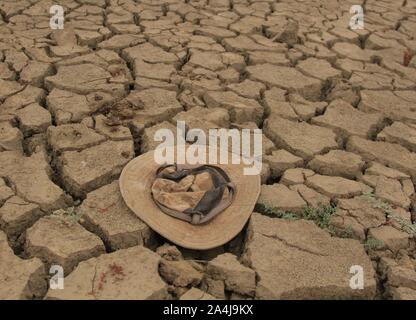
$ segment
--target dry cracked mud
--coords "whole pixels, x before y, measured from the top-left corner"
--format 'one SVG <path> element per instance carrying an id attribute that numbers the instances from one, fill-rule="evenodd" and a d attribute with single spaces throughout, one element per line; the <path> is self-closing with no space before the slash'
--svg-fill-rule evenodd
<path id="1" fill-rule="evenodd" d="M 0 5 L 0 299 L 8 299 L 332 299 L 416 299 L 416 0 L 407 0 L 109 0 L 1 0 Z M 261 193 L 255 211 L 244 230 L 225 246 L 206 251 L 192 251 L 172 245 L 139 220 L 125 205 L 117 183 L 123 167 L 133 158 L 157 147 L 153 134 L 162 127 L 176 131 L 176 121 L 185 121 L 188 128 L 263 129 L 263 164 Z M 365 9 L 365 29 L 350 30 L 350 6 L 359 4 Z M 49 8 L 56 3 L 65 9 L 64 30 L 51 30 Z M 65 273 L 65 290 L 51 289 L 49 267 L 61 264 Z M 363 267 L 364 289 L 354 291 L 350 286 L 351 266 Z"/>

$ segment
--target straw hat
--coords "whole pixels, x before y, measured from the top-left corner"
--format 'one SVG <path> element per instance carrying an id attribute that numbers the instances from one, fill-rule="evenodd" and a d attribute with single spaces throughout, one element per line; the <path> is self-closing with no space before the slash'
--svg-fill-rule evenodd
<path id="1" fill-rule="evenodd" d="M 212 166 L 227 175 L 233 188 L 226 192 L 229 197 L 231 192 L 232 200 L 225 200 L 227 207 L 206 223 L 196 224 L 185 221 L 166 213 L 158 200 L 165 199 L 161 197 L 155 198 L 154 192 L 160 192 L 160 185 L 154 181 L 161 178 L 157 174 L 163 169 L 154 159 L 154 151 L 151 151 L 134 159 L 126 165 L 121 174 L 119 182 L 122 196 L 130 209 L 152 229 L 167 239 L 184 248 L 202 250 L 210 249 L 223 245 L 232 239 L 243 229 L 253 210 L 260 192 L 260 175 L 245 175 L 243 170 L 247 165 L 241 164 L 222 164 Z M 210 147 L 207 152 L 217 152 L 217 150 Z"/>

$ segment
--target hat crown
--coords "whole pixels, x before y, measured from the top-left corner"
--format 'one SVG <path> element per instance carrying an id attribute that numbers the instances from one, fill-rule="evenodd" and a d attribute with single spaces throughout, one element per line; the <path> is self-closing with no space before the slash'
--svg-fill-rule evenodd
<path id="1" fill-rule="evenodd" d="M 152 185 L 152 197 L 157 206 L 165 213 L 192 224 L 202 224 L 208 222 L 227 208 L 233 201 L 236 187 L 231 181 L 226 172 L 220 168 L 209 165 L 191 166 L 193 165 L 183 165 L 179 166 L 175 164 L 162 166 L 156 172 L 156 177 Z"/>

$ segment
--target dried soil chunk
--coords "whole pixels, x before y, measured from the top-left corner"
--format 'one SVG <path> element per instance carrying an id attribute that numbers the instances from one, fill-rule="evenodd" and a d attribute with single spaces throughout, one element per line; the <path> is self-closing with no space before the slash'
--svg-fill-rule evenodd
<path id="1" fill-rule="evenodd" d="M 264 161 L 269 164 L 272 176 L 277 177 L 281 176 L 284 171 L 288 169 L 297 167 L 302 166 L 304 162 L 302 158 L 298 157 L 283 149 L 279 150 L 274 150 L 271 155 L 264 156 Z"/>
<path id="2" fill-rule="evenodd" d="M 270 64 L 263 64 L 259 65 L 251 66 L 246 67 L 251 79 L 263 82 L 269 85 L 278 87 L 287 90 L 291 93 L 297 93 L 301 95 L 306 99 L 312 100 L 316 100 L 320 99 L 322 84 L 320 80 L 308 77 L 293 68 L 278 66 Z"/>
<path id="3" fill-rule="evenodd" d="M 416 271 L 411 269 L 400 266 L 393 266 L 391 267 L 390 267 L 387 274 L 388 280 L 388 284 L 393 286 L 396 287 L 405 287 L 414 290 L 416 290 Z"/>
<path id="4" fill-rule="evenodd" d="M 19 197 L 13 196 L 5 202 L 5 203 L 0 209 L 0 225 L 1 229 L 5 231 L 9 237 L 15 237 L 21 234 L 24 230 L 32 225 L 36 221 L 44 214 L 40 209 L 38 205 L 31 203 L 25 201 Z"/>
<path id="5" fill-rule="evenodd" d="M 0 62 L 0 79 L 5 80 L 11 80 L 9 81 L 15 80 L 16 76 L 15 72 L 9 69 L 8 65 L 6 63 L 2 62 Z"/>
<path id="6" fill-rule="evenodd" d="M 409 235 L 406 233 L 398 230 L 391 226 L 381 226 L 377 228 L 373 228 L 369 230 L 368 237 L 379 241 L 382 247 L 382 248 L 386 248 L 394 252 L 401 250 L 399 249 L 404 249 L 408 247 L 409 239 Z"/>
<path id="7" fill-rule="evenodd" d="M 211 276 L 215 280 L 222 280 L 225 282 L 225 286 L 226 290 L 227 290 L 245 295 L 253 296 L 255 292 L 256 283 L 255 278 L 255 272 L 251 269 L 247 267 L 242 265 L 237 259 L 237 257 L 229 253 L 226 253 L 218 256 L 214 259 L 209 262 L 207 268 L 207 274 Z"/>
<path id="8" fill-rule="evenodd" d="M 79 300 L 90 300 L 94 299 L 103 300 L 117 299 L 122 300 L 142 300 L 167 299 L 167 285 L 161 278 L 158 272 L 158 268 L 160 260 L 160 256 L 148 249 L 141 246 L 137 246 L 132 248 L 120 250 L 113 253 L 104 255 L 81 262 L 75 270 L 70 275 L 65 278 L 65 290 L 49 290 L 46 299 Z"/>
<path id="9" fill-rule="evenodd" d="M 109 95 L 103 92 L 91 94 L 86 96 L 58 89 L 53 89 L 47 97 L 47 102 L 48 108 L 54 117 L 58 125 L 61 124 L 73 122 L 79 122 L 84 118 L 88 116 L 105 104 L 110 102 L 114 99 Z"/>
<path id="10" fill-rule="evenodd" d="M 188 63 L 190 65 L 194 67 L 201 67 L 214 71 L 221 69 L 223 69 L 225 66 L 222 61 L 221 56 L 220 54 L 215 52 L 211 52 L 193 51 L 193 52 Z"/>
<path id="11" fill-rule="evenodd" d="M 333 80 L 333 79 L 341 77 L 341 71 L 333 68 L 330 63 L 325 60 L 321 59 L 313 58 L 309 58 L 298 63 L 297 68 L 303 73 L 309 76 L 320 79 L 320 80 L 325 81 Z"/>
<path id="12" fill-rule="evenodd" d="M 176 92 L 155 88 L 138 91 L 134 91 L 126 98 L 127 110 L 121 109 L 119 113 L 115 111 L 114 115 L 119 116 L 126 115 L 127 119 L 131 118 L 133 122 L 137 123 L 138 126 L 149 126 L 158 122 L 171 120 L 171 118 L 179 112 L 184 110 L 183 108 L 176 98 Z"/>
<path id="13" fill-rule="evenodd" d="M 130 140 L 132 137 L 132 135 L 129 128 L 125 126 L 112 124 L 110 120 L 103 115 L 99 115 L 94 117 L 95 123 L 95 128 L 96 132 L 107 137 L 108 138 L 115 141 Z"/>
<path id="14" fill-rule="evenodd" d="M 27 201 L 32 202 L 39 205 L 42 210 L 47 211 L 55 210 L 64 207 L 71 203 L 71 198 L 66 195 L 63 190 L 50 180 L 51 173 L 51 169 L 41 153 L 36 153 L 29 157 L 23 156 L 14 152 L 0 152 L 0 176 L 6 177 L 15 188 L 16 194 Z"/>
<path id="15" fill-rule="evenodd" d="M 306 201 L 307 205 L 314 208 L 321 208 L 321 207 L 330 205 L 330 198 L 324 195 L 319 193 L 303 184 L 296 184 L 298 185 L 289 186 L 290 190 L 297 191 L 302 198 Z"/>
<path id="16" fill-rule="evenodd" d="M 104 141 L 105 141 L 105 137 L 97 133 L 83 124 L 64 124 L 66 125 L 54 126 L 50 126 L 47 131 L 47 135 L 48 143 L 52 148 L 56 152 L 73 151 L 77 151 L 85 149 L 96 145 Z"/>
<path id="17" fill-rule="evenodd" d="M 4 180 L 5 179 L 0 178 L 0 206 L 2 206 L 7 199 L 8 199 L 15 195 L 14 194 L 13 190 L 8 186 Z"/>
<path id="18" fill-rule="evenodd" d="M 340 42 L 335 44 L 332 48 L 332 50 L 338 54 L 341 58 L 348 58 L 354 60 L 362 61 L 366 62 L 370 62 L 375 52 L 376 51 L 370 50 L 364 50 L 362 49 L 358 46 L 357 45 L 345 42 Z"/>
<path id="19" fill-rule="evenodd" d="M 13 251 L 8 244 L 6 235 L 0 230 L 0 299 L 3 300 L 29 299 L 40 298 L 44 295 L 47 289 L 47 285 L 45 279 L 45 269 L 43 264 L 39 259 L 35 258 L 28 260 L 24 260 L 14 255 Z"/>
<path id="20" fill-rule="evenodd" d="M 178 261 L 183 259 L 183 258 L 182 254 L 177 247 L 173 245 L 168 245 L 170 244 L 166 243 L 156 249 L 156 252 L 164 259 L 170 261 Z"/>
<path id="21" fill-rule="evenodd" d="M 262 185 L 260 195 L 257 203 L 264 205 L 268 207 L 275 208 L 284 211 L 295 212 L 300 213 L 304 208 L 307 204 L 298 193 L 298 192 L 290 190 L 289 188 L 284 185 L 280 184 L 275 184 L 271 185 Z"/>
<path id="22" fill-rule="evenodd" d="M 300 184 L 304 183 L 306 177 L 308 177 L 314 175 L 314 173 L 312 170 L 300 168 L 296 168 L 292 169 L 289 169 L 285 171 L 280 181 L 280 183 L 284 184 L 288 186 L 293 185 Z"/>
<path id="23" fill-rule="evenodd" d="M 2 121 L 4 122 L 0 122 L 0 152 L 3 151 L 18 151 L 22 152 L 23 151 L 22 146 L 23 135 L 21 131 L 17 128 L 13 127 L 8 121 Z"/>
<path id="24" fill-rule="evenodd" d="M 180 297 L 180 300 L 217 300 L 216 298 L 207 293 L 200 290 L 201 289 L 194 288 L 192 288 L 189 290 Z"/>
<path id="25" fill-rule="evenodd" d="M 324 155 L 317 155 L 308 163 L 308 167 L 316 172 L 326 175 L 339 176 L 344 176 L 342 177 L 353 179 L 358 176 L 361 172 L 364 166 L 364 162 L 359 155 L 341 150 L 332 150 Z"/>
<path id="26" fill-rule="evenodd" d="M 119 97 L 123 95 L 125 91 L 124 84 L 112 83 L 113 76 L 106 70 L 96 65 L 90 64 L 82 64 L 78 65 L 63 66 L 59 67 L 56 75 L 45 78 L 45 85 L 50 91 L 54 88 L 73 92 L 79 94 L 87 94 L 98 91 L 102 91 Z"/>
<path id="27" fill-rule="evenodd" d="M 0 101 L 2 101 L 8 97 L 18 92 L 22 89 L 24 87 L 17 82 L 13 81 L 8 81 L 0 79 Z"/>
<path id="28" fill-rule="evenodd" d="M 416 111 L 414 107 L 416 100 L 416 94 L 412 91 L 396 91 L 394 92 L 386 90 L 361 90 L 360 94 L 361 98 L 359 106 L 359 109 L 365 112 L 380 112 L 395 121 L 409 121 L 416 124 Z"/>
<path id="29" fill-rule="evenodd" d="M 285 45 L 270 41 L 270 40 L 264 45 L 259 43 L 248 37 L 244 35 L 240 35 L 234 38 L 228 38 L 223 41 L 225 47 L 231 51 L 236 51 L 240 52 L 249 51 L 257 51 L 255 50 L 264 51 L 283 52 L 287 50 Z"/>
<path id="30" fill-rule="evenodd" d="M 178 59 L 175 54 L 165 51 L 159 47 L 155 46 L 150 43 L 145 43 L 129 48 L 123 50 L 123 54 L 127 59 L 127 60 L 131 62 L 137 59 L 142 60 L 146 62 L 155 64 L 156 63 L 174 63 L 178 61 Z"/>
<path id="31" fill-rule="evenodd" d="M 306 185 L 327 196 L 332 199 L 337 198 L 350 198 L 362 194 L 362 188 L 359 182 L 339 177 L 326 176 L 317 174 L 306 179 Z"/>
<path id="32" fill-rule="evenodd" d="M 145 41 L 140 35 L 126 34 L 122 34 L 118 35 L 115 35 L 109 39 L 101 42 L 99 43 L 98 47 L 101 48 L 109 50 L 117 50 L 122 49 L 133 46 Z"/>
<path id="33" fill-rule="evenodd" d="M 160 143 L 161 142 L 154 138 L 156 138 L 156 133 L 160 130 L 171 130 L 171 131 L 175 136 L 176 138 L 177 130 L 176 126 L 175 126 L 169 122 L 165 121 L 162 122 L 156 125 L 146 128 L 145 128 L 141 138 L 141 152 L 144 153 L 156 149 Z"/>
<path id="34" fill-rule="evenodd" d="M 377 130 L 381 125 L 384 118 L 378 114 L 368 114 L 356 109 L 349 104 L 341 100 L 335 100 L 328 106 L 324 115 L 313 118 L 311 123 L 315 124 L 333 129 L 343 137 L 347 137 L 351 135 L 356 135 L 365 138 L 370 138 Z"/>
<path id="35" fill-rule="evenodd" d="M 33 134 L 45 132 L 46 130 L 51 124 L 52 119 L 49 111 L 39 105 L 40 104 L 34 103 L 36 104 L 31 104 L 22 109 L 19 110 L 16 114 L 19 120 L 19 127 L 23 132 L 26 137 Z"/>
<path id="36" fill-rule="evenodd" d="M 59 168 L 64 185 L 75 195 L 82 197 L 87 193 L 108 183 L 117 178 L 123 168 L 134 156 L 133 141 L 106 141 L 99 145 L 80 151 L 67 151 L 63 153 L 59 160 Z"/>
<path id="37" fill-rule="evenodd" d="M 0 115 L 5 114 L 10 114 L 15 115 L 18 110 L 32 103 L 40 103 L 44 99 L 46 94 L 44 90 L 39 88 L 28 85 L 25 89 L 11 96 L 5 100 L 0 111 Z"/>
<path id="38" fill-rule="evenodd" d="M 174 117 L 173 120 L 174 123 L 178 121 L 184 121 L 188 129 L 199 129 L 203 130 L 207 135 L 209 129 L 222 128 L 228 128 L 230 125 L 230 118 L 229 114 L 227 110 L 223 108 L 206 108 L 197 106 L 185 112 L 181 112 Z"/>
<path id="39" fill-rule="evenodd" d="M 395 122 L 390 126 L 385 128 L 377 135 L 377 139 L 383 141 L 400 144 L 408 149 L 413 152 L 416 152 L 416 127 L 411 127 L 403 123 L 399 122 Z"/>
<path id="40" fill-rule="evenodd" d="M 375 187 L 375 194 L 378 198 L 386 201 L 396 206 L 401 207 L 405 209 L 409 209 L 410 205 L 410 200 L 403 190 L 402 185 L 399 181 L 382 176 L 379 176 Z"/>
<path id="41" fill-rule="evenodd" d="M 364 160 L 369 161 L 376 161 L 382 164 L 401 171 L 412 176 L 413 181 L 416 181 L 416 154 L 409 151 L 405 148 L 399 145 L 385 142 L 376 142 L 367 140 L 357 137 L 351 137 L 348 141 L 346 149 L 357 154 L 361 155 Z"/>
<path id="42" fill-rule="evenodd" d="M 369 168 L 365 171 L 366 174 L 375 175 L 382 175 L 388 178 L 399 180 L 404 180 L 410 178 L 410 176 L 404 173 L 394 169 L 387 167 L 376 162 L 373 162 Z"/>
<path id="43" fill-rule="evenodd" d="M 136 78 L 146 78 L 164 81 L 169 81 L 172 76 L 174 75 L 176 71 L 175 67 L 169 64 L 159 63 L 151 64 L 138 59 L 134 60 L 134 69 Z"/>
<path id="44" fill-rule="evenodd" d="M 42 87 L 44 78 L 53 74 L 53 68 L 51 64 L 37 61 L 31 60 L 23 69 L 20 74 L 20 79 L 25 83 L 29 83 L 33 85 L 38 87 Z"/>
<path id="45" fill-rule="evenodd" d="M 176 286 L 185 287 L 189 285 L 195 286 L 199 284 L 203 278 L 203 274 L 199 272 L 186 260 L 172 261 L 162 259 L 161 262 L 159 271 L 161 275 L 167 282 Z"/>
<path id="46" fill-rule="evenodd" d="M 337 209 L 335 213 L 331 218 L 331 224 L 337 229 L 344 233 L 348 228 L 352 228 L 352 232 L 351 236 L 358 239 L 365 240 L 367 231 L 371 228 L 378 227 L 386 223 L 386 215 L 384 211 L 376 206 L 372 200 L 364 196 L 360 196 L 350 199 L 339 199 L 337 202 Z"/>
<path id="47" fill-rule="evenodd" d="M 231 89 L 231 90 L 235 92 L 241 96 L 246 98 L 259 99 L 261 92 L 266 88 L 263 84 L 259 82 L 255 82 L 248 79 L 247 79 L 242 82 L 237 84 L 232 84 L 227 87 Z"/>
<path id="48" fill-rule="evenodd" d="M 278 88 L 274 87 L 264 93 L 265 112 L 270 116 L 280 116 L 287 119 L 293 120 L 297 120 L 298 116 L 290 103 L 285 101 L 285 91 Z"/>
<path id="49" fill-rule="evenodd" d="M 318 114 L 321 114 L 325 109 L 328 103 L 324 102 L 312 102 L 305 99 L 301 96 L 297 94 L 290 94 L 289 96 L 289 100 L 291 105 L 293 109 L 296 113 L 302 120 L 307 121 L 309 120 Z"/>
<path id="50" fill-rule="evenodd" d="M 213 108 L 220 107 L 225 108 L 230 112 L 231 121 L 239 123 L 243 123 L 249 121 L 253 121 L 259 124 L 262 118 L 263 114 L 263 109 L 261 105 L 256 101 L 252 99 L 243 98 L 234 93 L 230 91 L 221 92 L 207 92 L 204 96 L 204 100 L 209 108 Z"/>
<path id="51" fill-rule="evenodd" d="M 118 180 L 89 193 L 79 209 L 82 214 L 81 224 L 89 230 L 98 235 L 111 250 L 118 250 L 138 245 L 151 244 L 154 240 L 154 234 L 148 226 L 133 214 L 129 208 L 125 204 L 119 189 Z"/>
<path id="52" fill-rule="evenodd" d="M 271 139 L 275 144 L 278 147 L 284 148 L 293 153 L 305 159 L 311 159 L 315 154 L 319 154 L 329 150 L 338 148 L 338 144 L 336 140 L 336 135 L 332 130 L 308 124 L 304 122 L 294 122 L 278 117 L 270 117 L 265 122 L 264 130 L 267 137 Z"/>
<path id="53" fill-rule="evenodd" d="M 30 256 L 38 258 L 50 265 L 57 264 L 63 267 L 66 275 L 70 272 L 77 266 L 79 262 L 99 255 L 105 253 L 104 245 L 98 237 L 84 229 L 79 223 L 67 216 L 54 214 L 54 215 L 43 217 L 30 228 L 26 232 L 25 252 Z"/>
<path id="54" fill-rule="evenodd" d="M 261 64 L 268 63 L 283 66 L 289 66 L 290 62 L 286 57 L 284 53 L 279 53 L 263 51 L 254 51 L 249 53 L 249 61 L 253 64 Z"/>
<path id="55" fill-rule="evenodd" d="M 369 299 L 374 298 L 376 291 L 375 273 L 372 264 L 363 247 L 358 241 L 350 239 L 344 239 L 333 237 L 310 221 L 301 220 L 293 221 L 270 218 L 254 213 L 251 218 L 249 229 L 249 236 L 244 258 L 256 272 L 260 280 L 257 284 L 256 293 L 256 299 L 349 299 L 354 298 Z M 366 271 L 364 275 L 366 284 L 363 290 L 351 290 L 349 283 L 351 276 L 349 270 L 352 265 L 361 265 Z"/>
<path id="56" fill-rule="evenodd" d="M 401 287 L 397 288 L 391 288 L 390 292 L 391 292 L 393 301 L 394 300 L 416 300 L 416 290 L 404 287 Z"/>

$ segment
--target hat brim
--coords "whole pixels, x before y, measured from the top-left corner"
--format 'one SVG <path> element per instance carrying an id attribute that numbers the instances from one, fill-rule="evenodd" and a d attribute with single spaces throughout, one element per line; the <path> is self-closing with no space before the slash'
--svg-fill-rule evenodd
<path id="1" fill-rule="evenodd" d="M 124 167 L 119 180 L 121 194 L 127 206 L 153 230 L 177 245 L 189 249 L 205 250 L 214 248 L 222 245 L 233 239 L 243 228 L 253 211 L 260 192 L 260 175 L 244 175 L 243 169 L 248 166 L 242 164 L 222 164 L 216 165 L 225 171 L 236 186 L 236 191 L 233 203 L 216 217 L 205 224 L 195 225 L 170 216 L 159 209 L 152 199 L 151 187 L 155 177 L 155 172 L 160 166 L 154 159 L 154 151 L 150 151 L 132 160 Z"/>

